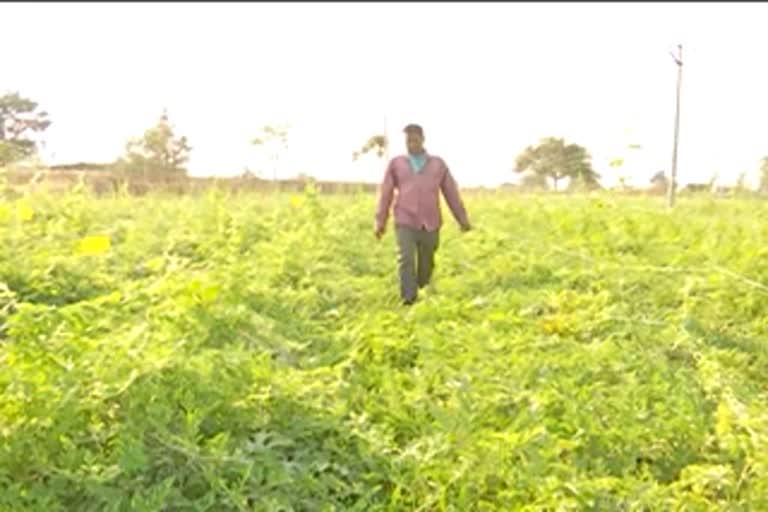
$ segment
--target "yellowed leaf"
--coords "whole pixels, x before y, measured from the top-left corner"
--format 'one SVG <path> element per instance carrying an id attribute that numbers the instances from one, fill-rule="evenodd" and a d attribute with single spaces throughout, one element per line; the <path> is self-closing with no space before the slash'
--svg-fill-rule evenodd
<path id="1" fill-rule="evenodd" d="M 163 257 L 158 257 L 148 260 L 145 265 L 148 269 L 154 272 L 160 271 L 163 267 L 165 261 Z"/>
<path id="2" fill-rule="evenodd" d="M 17 206 L 17 212 L 19 217 L 21 221 L 26 222 L 31 221 L 34 217 L 34 211 L 28 204 L 24 202 L 20 202 Z"/>
<path id="3" fill-rule="evenodd" d="M 217 297 L 219 293 L 220 289 L 216 284 L 211 286 L 207 286 L 202 289 L 199 294 L 202 302 L 207 303 L 213 302 Z"/>
<path id="4" fill-rule="evenodd" d="M 82 255 L 99 255 L 108 252 L 111 248 L 110 238 L 106 236 L 97 235 L 95 236 L 88 236 L 79 241 L 78 248 L 78 253 Z"/>

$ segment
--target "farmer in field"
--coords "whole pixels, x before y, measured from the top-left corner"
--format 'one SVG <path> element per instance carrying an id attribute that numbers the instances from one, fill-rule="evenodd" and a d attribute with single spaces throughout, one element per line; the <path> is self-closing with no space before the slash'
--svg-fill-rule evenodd
<path id="1" fill-rule="evenodd" d="M 439 231 L 442 224 L 439 197 L 440 190 L 463 233 L 471 229 L 467 214 L 459 193 L 457 185 L 444 161 L 439 157 L 428 154 L 424 148 L 424 133 L 420 126 L 412 124 L 404 128 L 408 154 L 396 157 L 389 162 L 381 187 L 375 222 L 375 236 L 380 240 L 384 233 L 395 190 L 397 194 L 394 210 L 395 231 L 399 253 L 398 259 L 401 297 L 404 304 L 411 305 L 417 300 L 418 291 L 430 283 L 434 267 L 434 257 L 439 245 Z"/>

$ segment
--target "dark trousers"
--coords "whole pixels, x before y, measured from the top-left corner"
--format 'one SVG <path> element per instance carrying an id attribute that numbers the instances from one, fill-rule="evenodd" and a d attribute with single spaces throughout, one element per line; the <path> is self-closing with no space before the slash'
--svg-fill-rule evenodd
<path id="1" fill-rule="evenodd" d="M 429 284 L 434 268 L 434 257 L 439 245 L 439 230 L 429 231 L 422 229 L 417 229 L 401 226 L 396 226 L 396 233 L 399 255 L 398 259 L 401 297 L 405 302 L 412 302 L 417 298 L 418 290 Z"/>

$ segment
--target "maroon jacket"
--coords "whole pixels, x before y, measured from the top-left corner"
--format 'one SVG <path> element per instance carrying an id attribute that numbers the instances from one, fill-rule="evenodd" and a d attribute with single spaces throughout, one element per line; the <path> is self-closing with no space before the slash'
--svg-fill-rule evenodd
<path id="1" fill-rule="evenodd" d="M 441 191 L 456 221 L 463 227 L 469 226 L 468 216 L 460 196 L 457 184 L 445 163 L 440 157 L 428 155 L 423 169 L 418 173 L 413 170 L 408 157 L 404 155 L 393 158 L 388 165 L 381 187 L 376 216 L 376 229 L 383 231 L 386 226 L 395 190 L 398 192 L 394 207 L 395 225 L 431 231 L 440 229 L 442 222 L 439 200 L 439 195 Z"/>

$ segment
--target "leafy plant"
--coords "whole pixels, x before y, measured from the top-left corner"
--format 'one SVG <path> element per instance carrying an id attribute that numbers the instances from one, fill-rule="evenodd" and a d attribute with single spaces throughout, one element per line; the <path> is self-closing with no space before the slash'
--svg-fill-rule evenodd
<path id="1" fill-rule="evenodd" d="M 359 151 L 355 151 L 353 154 L 353 160 L 358 160 L 361 156 L 369 153 L 370 152 L 374 152 L 378 158 L 383 158 L 387 151 L 388 145 L 388 141 L 386 135 L 372 135 L 366 142 Z"/>
<path id="2" fill-rule="evenodd" d="M 739 199 L 714 205 L 708 198 L 686 198 L 671 215 L 650 199 L 593 197 L 466 197 L 467 206 L 483 223 L 465 237 L 450 225 L 444 228 L 436 277 L 438 291 L 405 310 L 397 305 L 396 263 L 389 240 L 377 245 L 368 235 L 373 198 L 321 196 L 311 183 L 303 195 L 229 196 L 216 188 L 201 197 L 124 196 L 93 198 L 82 191 L 61 197 L 36 193 L 0 206 L 0 509 L 13 511 L 474 510 L 763 510 L 768 508 L 767 282 L 765 204 Z"/>

